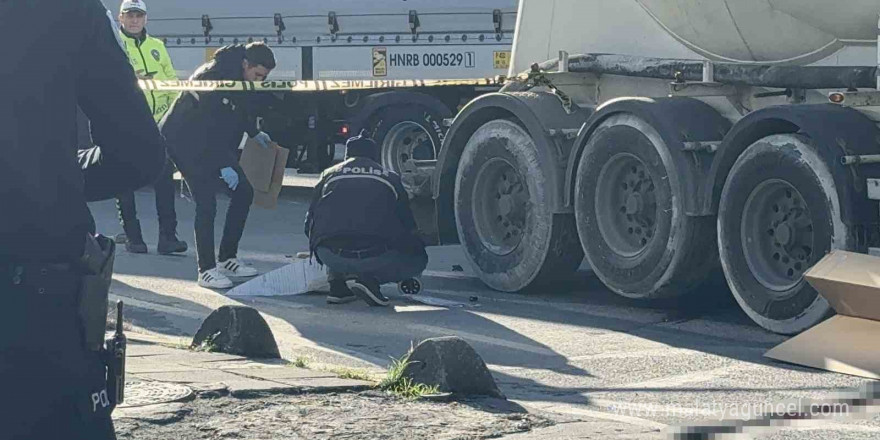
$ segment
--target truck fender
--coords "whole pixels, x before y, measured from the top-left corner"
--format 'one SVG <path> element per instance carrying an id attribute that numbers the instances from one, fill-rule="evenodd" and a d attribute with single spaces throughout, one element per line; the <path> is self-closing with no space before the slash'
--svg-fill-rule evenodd
<path id="1" fill-rule="evenodd" d="M 565 174 L 565 206 L 570 207 L 574 204 L 574 194 L 578 163 L 591 136 L 601 123 L 614 114 L 627 113 L 637 116 L 656 129 L 669 149 L 684 187 L 683 193 L 689 196 L 684 204 L 686 215 L 698 215 L 701 204 L 698 193 L 712 162 L 712 153 L 699 148 L 694 151 L 688 151 L 687 147 L 698 145 L 717 145 L 730 129 L 731 123 L 708 104 L 692 98 L 673 97 L 671 98 L 622 98 L 609 101 L 599 107 L 581 129 L 575 142 L 575 149 L 569 159 Z"/>
<path id="2" fill-rule="evenodd" d="M 726 136 L 718 151 L 708 174 L 708 179 L 701 189 L 702 213 L 712 214 L 717 212 L 723 187 L 731 168 L 743 151 L 756 141 L 769 135 L 787 133 L 799 133 L 809 137 L 822 147 L 818 153 L 830 168 L 841 200 L 841 213 L 844 223 L 851 226 L 877 223 L 879 215 L 876 206 L 867 199 L 866 179 L 880 177 L 880 164 L 865 164 L 858 166 L 845 166 L 840 162 L 843 155 L 863 155 L 880 153 L 880 129 L 865 115 L 851 108 L 830 104 L 815 104 L 768 107 L 751 113 L 739 121 Z M 868 239 L 856 228 L 857 248 L 864 251 Z"/>
<path id="3" fill-rule="evenodd" d="M 492 93 L 481 96 L 468 103 L 459 113 L 448 132 L 439 156 L 432 180 L 434 198 L 436 202 L 438 226 L 441 243 L 457 243 L 458 239 L 455 223 L 453 197 L 460 156 L 472 134 L 483 124 L 496 119 L 511 119 L 522 125 L 536 143 L 539 164 L 546 174 L 550 188 L 547 201 L 554 213 L 571 213 L 573 208 L 563 205 L 563 175 L 565 165 L 572 143 L 560 135 L 566 130 L 575 131 L 589 116 L 587 110 L 577 109 L 571 114 L 566 113 L 558 97 L 550 93 L 522 92 L 507 93 Z"/>
<path id="4" fill-rule="evenodd" d="M 364 97 L 362 106 L 351 119 L 351 132 L 355 134 L 359 133 L 363 129 L 367 127 L 372 116 L 383 109 L 395 105 L 419 105 L 427 108 L 431 110 L 442 118 L 449 118 L 453 116 L 452 112 L 445 104 L 435 97 L 421 93 L 409 91 L 389 91 L 370 95 Z M 442 120 L 438 121 L 442 124 Z"/>

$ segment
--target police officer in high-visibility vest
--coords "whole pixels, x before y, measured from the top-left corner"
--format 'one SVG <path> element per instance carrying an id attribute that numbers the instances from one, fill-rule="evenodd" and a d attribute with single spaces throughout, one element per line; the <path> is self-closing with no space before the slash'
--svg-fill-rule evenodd
<path id="1" fill-rule="evenodd" d="M 139 79 L 177 80 L 176 72 L 163 42 L 148 35 L 145 27 L 147 20 L 147 7 L 143 0 L 127 0 L 122 2 L 118 19 L 120 24 L 120 35 L 132 66 Z M 176 233 L 177 221 L 174 202 L 175 194 L 173 177 L 174 167 L 170 159 L 154 185 L 159 225 L 157 252 L 161 254 L 181 253 L 187 251 L 187 242 L 178 239 Z M 121 223 L 126 236 L 126 249 L 133 253 L 147 253 L 148 249 L 144 241 L 140 224 L 137 218 L 135 198 L 133 192 L 118 196 L 117 205 Z M 145 90 L 144 94 L 152 112 L 154 120 L 158 123 L 169 109 L 178 93 L 174 92 Z"/>
<path id="2" fill-rule="evenodd" d="M 0 438 L 23 440 L 115 440 L 111 415 L 113 408 L 104 353 L 99 350 L 106 328 L 106 313 L 94 314 L 107 306 L 113 245 L 111 240 L 95 235 L 95 225 L 86 202 L 111 199 L 121 192 L 130 192 L 153 182 L 165 162 L 165 147 L 121 46 L 113 17 L 99 0 L 30 0 L 26 1 L 0 1 L 0 41 L 11 42 L 4 49 L 0 72 L 0 171 L 2 178 L 0 226 L 0 327 Z M 77 105 L 91 122 L 91 137 L 98 146 L 75 154 Z"/>

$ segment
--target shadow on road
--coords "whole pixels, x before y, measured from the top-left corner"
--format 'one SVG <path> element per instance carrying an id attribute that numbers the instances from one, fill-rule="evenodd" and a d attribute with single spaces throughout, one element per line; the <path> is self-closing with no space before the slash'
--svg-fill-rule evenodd
<path id="1" fill-rule="evenodd" d="M 210 314 L 213 310 L 201 304 L 171 295 L 164 295 L 148 290 L 136 288 L 118 280 L 114 280 L 110 293 L 112 303 L 116 299 L 121 299 L 125 305 L 124 309 L 125 321 L 135 326 L 154 332 L 170 336 L 183 337 L 192 336 L 198 328 L 203 318 Z"/>
<path id="2" fill-rule="evenodd" d="M 449 308 L 420 304 L 412 299 L 392 294 L 393 286 L 384 287 L 393 300 L 394 308 L 371 308 L 360 302 L 330 307 L 322 294 L 250 299 L 218 298 L 222 293 L 206 291 L 187 294 L 188 300 L 175 296 L 174 289 L 195 283 L 195 259 L 190 238 L 190 252 L 181 257 L 119 255 L 115 294 L 161 306 L 140 309 L 133 302 L 131 317 L 142 320 L 146 329 L 176 336 L 190 336 L 218 303 L 244 303 L 292 327 L 283 329 L 320 347 L 344 352 L 371 364 L 387 365 L 390 357 L 398 358 L 418 341 L 434 337 L 456 335 L 468 341 L 492 367 L 504 393 L 514 389 L 518 395 L 540 390 L 540 399 L 571 403 L 571 399 L 587 400 L 577 393 L 615 391 L 611 377 L 596 377 L 592 364 L 577 358 L 635 350 L 665 350 L 684 349 L 724 358 L 797 370 L 794 366 L 772 363 L 761 354 L 784 339 L 760 330 L 745 317 L 718 276 L 687 298 L 644 302 L 625 299 L 608 291 L 594 275 L 583 272 L 527 295 L 498 293 L 488 290 L 476 279 L 425 279 L 426 295 L 459 303 Z M 298 201 L 280 205 L 277 211 L 253 209 L 242 244 L 243 254 L 255 259 L 259 270 L 268 271 L 285 264 L 285 256 L 307 248 L 307 241 L 300 230 L 306 206 Z M 157 229 L 151 193 L 137 193 L 145 236 L 153 237 Z M 117 231 L 114 206 L 106 203 L 93 207 L 99 228 Z M 180 231 L 191 231 L 193 206 L 179 201 Z M 528 379 L 514 373 L 517 369 L 532 370 Z M 166 294 L 143 289 L 148 286 Z M 628 362 L 623 358 L 607 362 Z"/>

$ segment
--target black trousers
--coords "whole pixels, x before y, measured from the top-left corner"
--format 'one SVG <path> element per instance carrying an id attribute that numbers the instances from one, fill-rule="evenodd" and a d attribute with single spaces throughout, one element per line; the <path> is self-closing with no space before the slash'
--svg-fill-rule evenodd
<path id="1" fill-rule="evenodd" d="M 98 354 L 84 348 L 82 330 L 77 313 L 78 280 L 72 275 L 70 279 L 62 279 L 56 276 L 42 285 L 33 281 L 40 276 L 38 271 L 16 275 L 13 268 L 0 263 L 0 291 L 4 303 L 0 310 L 0 392 L 5 403 L 0 414 L 0 439 L 41 440 L 116 440 L 105 382 L 105 368 Z"/>
<path id="2" fill-rule="evenodd" d="M 332 252 L 329 248 L 319 245 L 316 250 L 317 255 L 328 269 L 328 281 L 343 280 L 354 278 L 371 278 L 381 284 L 394 283 L 421 276 L 426 268 L 428 261 L 427 253 L 405 253 L 398 250 L 390 250 L 380 255 L 362 259 L 342 257 Z"/>
<path id="3" fill-rule="evenodd" d="M 175 191 L 173 178 L 174 166 L 169 158 L 154 185 L 156 209 L 158 216 L 160 235 L 170 237 L 176 235 L 177 219 L 175 208 Z M 141 232 L 138 220 L 134 192 L 121 195 L 117 198 L 117 208 L 120 221 L 125 232 L 130 238 L 141 238 Z"/>
<path id="4" fill-rule="evenodd" d="M 223 192 L 230 196 L 230 204 L 226 214 L 225 223 L 218 256 L 220 262 L 237 256 L 238 248 L 254 196 L 253 188 L 241 168 L 237 166 L 233 168 L 239 175 L 239 183 L 235 191 L 231 190 L 220 177 L 219 171 L 215 173 L 192 173 L 184 176 L 196 204 L 195 225 L 195 238 L 199 272 L 216 268 L 214 229 L 216 213 L 216 193 Z"/>

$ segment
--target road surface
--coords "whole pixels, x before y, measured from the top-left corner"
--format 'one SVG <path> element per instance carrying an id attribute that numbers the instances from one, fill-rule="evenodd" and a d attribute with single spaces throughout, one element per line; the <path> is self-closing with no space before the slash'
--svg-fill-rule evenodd
<path id="1" fill-rule="evenodd" d="M 467 262 L 457 247 L 431 248 L 429 274 L 424 279 L 426 298 L 443 306 L 427 305 L 399 295 L 393 285 L 382 290 L 393 300 L 391 308 L 371 308 L 361 302 L 338 306 L 327 305 L 322 294 L 244 299 L 197 287 L 192 227 L 194 204 L 178 198 L 179 235 L 190 243 L 190 252 L 181 256 L 160 256 L 155 253 L 157 226 L 152 192 L 137 192 L 140 219 L 151 254 L 130 255 L 120 246 L 111 296 L 126 300 L 128 316 L 137 328 L 189 341 L 204 317 L 220 305 L 245 304 L 262 312 L 272 328 L 285 359 L 306 358 L 310 364 L 328 364 L 379 371 L 422 339 L 456 334 L 469 341 L 485 359 L 505 396 L 527 407 L 575 419 L 606 420 L 627 428 L 621 434 L 641 438 L 655 437 L 668 425 L 748 416 L 777 403 L 823 397 L 862 385 L 862 379 L 779 363 L 762 357 L 763 353 L 785 339 L 754 326 L 737 307 L 722 283 L 707 287 L 694 298 L 677 302 L 639 304 L 611 295 L 585 268 L 572 278 L 531 296 L 491 292 L 470 276 Z M 240 256 L 264 272 L 287 265 L 295 254 L 308 249 L 302 226 L 307 206 L 307 193 L 286 194 L 276 211 L 254 208 L 248 221 Z M 814 426 L 795 426 L 764 437 L 784 439 L 831 438 L 866 439 L 880 437 L 880 417 L 864 420 L 843 419 Z M 91 204 L 100 231 L 110 236 L 120 232 L 113 201 Z M 218 206 L 218 241 L 227 201 L 221 197 Z M 576 424 L 571 424 L 571 433 L 579 432 Z M 454 271 L 456 264 L 465 271 Z"/>

